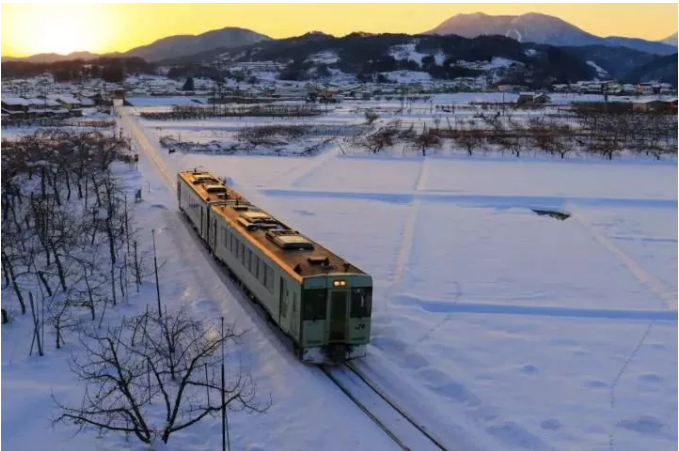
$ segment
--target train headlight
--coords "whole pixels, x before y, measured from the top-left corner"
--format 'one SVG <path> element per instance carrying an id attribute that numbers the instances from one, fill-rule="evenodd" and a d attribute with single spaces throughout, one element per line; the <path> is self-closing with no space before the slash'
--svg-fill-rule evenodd
<path id="1" fill-rule="evenodd" d="M 342 287 L 346 286 L 347 282 L 344 280 L 337 280 L 333 281 L 333 286 L 336 287 Z"/>

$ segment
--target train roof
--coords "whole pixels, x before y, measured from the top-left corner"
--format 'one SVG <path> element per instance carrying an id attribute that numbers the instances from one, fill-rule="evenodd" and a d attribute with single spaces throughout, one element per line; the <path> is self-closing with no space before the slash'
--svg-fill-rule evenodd
<path id="1" fill-rule="evenodd" d="M 226 198 L 230 190 L 229 191 L 223 181 L 209 173 L 204 171 L 185 171 L 178 173 L 178 176 L 187 182 L 201 199 L 206 202 L 211 202 Z"/>
<path id="2" fill-rule="evenodd" d="M 191 184 L 194 190 L 204 200 L 210 202 L 212 211 L 220 216 L 233 228 L 238 229 L 241 235 L 245 236 L 262 252 L 284 267 L 294 278 L 301 278 L 336 273 L 367 275 L 364 271 L 349 263 L 320 244 L 303 235 L 286 224 L 250 202 L 234 190 L 227 187 L 217 178 L 206 172 L 185 171 L 178 175 Z M 225 189 L 216 191 L 216 184 Z M 209 187 L 214 188 L 210 192 Z"/>

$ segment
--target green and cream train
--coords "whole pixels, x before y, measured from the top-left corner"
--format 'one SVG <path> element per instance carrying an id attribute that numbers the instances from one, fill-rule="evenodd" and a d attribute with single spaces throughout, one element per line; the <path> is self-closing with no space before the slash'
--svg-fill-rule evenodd
<path id="1" fill-rule="evenodd" d="M 280 329 L 291 338 L 297 355 L 303 362 L 318 363 L 335 363 L 365 356 L 371 328 L 372 278 L 363 271 L 249 202 L 239 194 L 210 173 L 196 170 L 180 172 L 177 177 L 177 193 L 179 209 L 184 212 L 216 260 L 222 263 L 239 282 L 251 299 L 261 304 Z"/>

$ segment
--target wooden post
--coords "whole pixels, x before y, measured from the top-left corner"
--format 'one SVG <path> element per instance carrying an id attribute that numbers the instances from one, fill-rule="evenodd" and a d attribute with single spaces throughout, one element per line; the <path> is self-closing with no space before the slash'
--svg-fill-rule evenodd
<path id="1" fill-rule="evenodd" d="M 155 229 L 152 229 L 153 252 L 154 256 L 154 267 L 156 286 L 157 295 L 157 299 L 159 318 L 162 318 L 162 312 L 160 295 L 159 280 L 158 273 L 157 260 L 155 240 Z"/>

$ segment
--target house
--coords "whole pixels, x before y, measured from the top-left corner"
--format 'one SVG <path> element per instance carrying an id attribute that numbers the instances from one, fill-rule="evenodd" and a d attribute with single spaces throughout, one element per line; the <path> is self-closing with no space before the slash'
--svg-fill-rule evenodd
<path id="1" fill-rule="evenodd" d="M 19 97 L 3 97 L 0 101 L 1 107 L 8 112 L 8 114 L 19 112 L 27 112 L 30 106 L 30 102 L 26 99 Z"/>
<path id="2" fill-rule="evenodd" d="M 535 94 L 531 92 L 521 92 L 516 100 L 517 105 L 533 104 Z"/>
<path id="3" fill-rule="evenodd" d="M 551 102 L 551 98 L 545 93 L 521 92 L 516 100 L 517 105 L 527 105 L 546 104 Z"/>
<path id="4" fill-rule="evenodd" d="M 551 99 L 547 94 L 543 93 L 537 93 L 533 98 L 533 103 L 536 104 L 546 104 L 551 103 Z"/>
<path id="5" fill-rule="evenodd" d="M 70 109 L 78 109 L 82 107 L 81 103 L 78 99 L 71 95 L 65 94 L 51 94 L 46 97 L 59 103 L 63 108 Z"/>
<path id="6" fill-rule="evenodd" d="M 632 107 L 633 111 L 638 112 L 656 112 L 668 109 L 670 108 L 670 104 L 663 100 L 656 98 L 642 98 L 636 100 L 632 102 Z"/>

